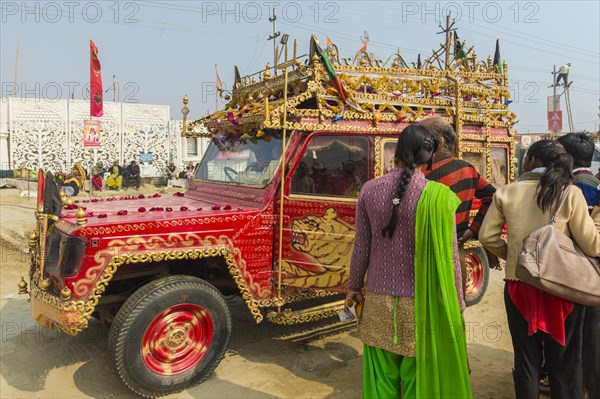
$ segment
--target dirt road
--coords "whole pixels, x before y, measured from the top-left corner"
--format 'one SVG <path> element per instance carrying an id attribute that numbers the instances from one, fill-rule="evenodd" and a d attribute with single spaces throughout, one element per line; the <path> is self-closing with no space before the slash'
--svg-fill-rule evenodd
<path id="1" fill-rule="evenodd" d="M 0 279 L 0 322 L 1 326 L 0 359 L 0 398 L 134 398 L 113 372 L 107 349 L 107 328 L 92 320 L 89 329 L 75 338 L 39 327 L 31 318 L 29 304 L 25 296 L 17 296 L 17 284 L 20 276 L 26 276 L 29 258 L 21 249 L 26 246 L 26 234 L 33 229 L 34 200 L 19 197 L 18 190 L 4 189 L 0 191 L 1 254 Z M 242 301 L 234 297 L 228 300 L 234 319 L 234 332 L 229 350 L 214 374 L 203 384 L 171 397 L 184 398 L 361 398 L 362 343 L 357 338 L 354 325 L 336 323 L 332 320 L 317 324 L 288 327 L 264 323 L 256 325 Z M 511 372 L 512 351 L 502 297 L 502 272 L 493 271 L 488 293 L 480 304 L 466 310 L 468 346 L 474 398 L 514 398 Z"/>

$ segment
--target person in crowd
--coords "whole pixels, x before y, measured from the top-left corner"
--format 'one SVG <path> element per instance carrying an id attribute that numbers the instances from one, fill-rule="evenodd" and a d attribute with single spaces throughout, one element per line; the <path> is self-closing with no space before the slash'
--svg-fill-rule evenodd
<path id="1" fill-rule="evenodd" d="M 92 184 L 95 189 L 99 191 L 102 190 L 103 186 L 103 180 L 105 171 L 103 165 L 101 161 L 99 161 L 93 166 L 92 171 Z"/>
<path id="2" fill-rule="evenodd" d="M 135 160 L 132 160 L 130 164 L 127 167 L 127 187 L 132 188 L 135 186 L 136 189 L 139 190 L 141 182 L 140 167 Z"/>
<path id="3" fill-rule="evenodd" d="M 590 211 L 600 204 L 600 180 L 594 176 L 590 169 L 595 147 L 593 139 L 585 133 L 570 133 L 556 139 L 573 158 L 573 166 L 574 184 L 581 189 Z M 600 398 L 600 307 L 586 306 L 583 327 L 583 352 L 582 357 L 584 374 L 584 387 L 588 392 L 589 398 Z"/>
<path id="4" fill-rule="evenodd" d="M 167 180 L 171 180 L 179 178 L 178 177 L 178 172 L 174 162 L 172 160 L 167 167 L 165 171 Z"/>
<path id="5" fill-rule="evenodd" d="M 568 77 L 570 70 L 571 66 L 571 62 L 566 64 L 562 65 L 559 69 L 556 82 L 556 86 L 560 85 L 560 82 L 562 78 L 562 80 L 564 85 L 567 86 L 568 84 Z"/>
<path id="6" fill-rule="evenodd" d="M 360 191 L 362 184 L 356 173 L 356 164 L 353 160 L 348 160 L 342 163 L 341 172 L 337 175 L 333 181 L 331 190 L 334 195 L 341 196 L 357 197 Z"/>
<path id="7" fill-rule="evenodd" d="M 299 164 L 297 169 L 292 178 L 291 186 L 292 190 L 292 193 L 297 193 L 304 194 L 309 193 L 311 194 L 315 192 L 315 185 L 314 181 L 308 174 L 308 168 L 305 162 L 301 161 Z"/>
<path id="8" fill-rule="evenodd" d="M 468 370 L 465 334 L 461 327 L 463 322 L 461 312 L 464 307 L 454 217 L 461 200 L 446 186 L 426 179 L 421 169 L 431 162 L 437 143 L 427 128 L 413 124 L 400 133 L 395 154 L 395 167 L 385 175 L 364 184 L 358 198 L 356 214 L 356 230 L 346 300 L 363 305 L 358 327 L 359 337 L 364 342 L 363 359 L 363 398 L 415 398 L 418 392 L 419 397 L 471 398 L 472 394 Z M 432 327 L 448 333 L 447 339 L 439 339 L 439 335 L 427 333 Z"/>
<path id="9" fill-rule="evenodd" d="M 193 179 L 195 167 L 192 161 L 189 161 L 185 168 L 185 176 L 183 176 L 188 178 L 189 179 Z"/>
<path id="10" fill-rule="evenodd" d="M 509 328 L 514 350 L 513 378 L 516 398 L 538 398 L 541 363 L 544 358 L 548 373 L 552 398 L 583 398 L 581 353 L 582 347 L 582 329 L 584 317 L 584 306 L 549 294 L 517 279 L 515 272 L 518 256 L 521 251 L 523 239 L 532 232 L 548 224 L 552 214 L 563 198 L 562 204 L 556 216 L 555 226 L 573 239 L 588 256 L 600 256 L 600 207 L 595 208 L 591 219 L 582 192 L 572 185 L 572 158 L 560 143 L 550 140 L 541 140 L 531 145 L 525 158 L 523 168 L 524 172 L 517 182 L 501 187 L 496 191 L 490 208 L 479 232 L 479 241 L 499 257 L 506 260 L 504 297 Z M 500 237 L 506 224 L 507 241 Z"/>
<path id="11" fill-rule="evenodd" d="M 560 137 L 557 140 L 573 158 L 573 171 L 574 179 L 573 183 L 581 189 L 588 204 L 590 210 L 600 202 L 600 192 L 598 188 L 600 180 L 592 173 L 591 166 L 595 148 L 594 142 L 591 136 L 583 132 L 581 133 L 570 133 Z M 600 381 L 600 374 L 597 379 Z"/>
<path id="12" fill-rule="evenodd" d="M 113 164 L 109 170 L 110 173 L 106 183 L 109 188 L 113 190 L 120 190 L 123 184 L 124 170 L 116 159 Z"/>
<path id="13" fill-rule="evenodd" d="M 420 125 L 427 127 L 436 139 L 437 147 L 431 167 L 424 170 L 425 175 L 428 180 L 436 181 L 448 186 L 462 201 L 456 212 L 456 227 L 459 245 L 463 291 L 466 289 L 466 265 L 463 247 L 468 240 L 477 238 L 478 231 L 491 203 L 496 189 L 477 172 L 476 168 L 467 162 L 454 157 L 456 134 L 451 124 L 441 117 L 431 117 L 422 121 Z M 469 223 L 472 204 L 475 198 L 481 200 L 481 205 L 473 220 Z M 498 268 L 499 264 L 496 257 L 490 254 L 488 258 L 490 266 Z"/>
<path id="14" fill-rule="evenodd" d="M 312 177 L 315 184 L 315 193 L 322 195 L 325 194 L 331 194 L 331 180 L 329 174 L 325 165 L 322 161 L 313 160 L 312 167 Z"/>
<path id="15" fill-rule="evenodd" d="M 73 166 L 71 175 L 67 178 L 66 178 L 62 184 L 62 188 L 64 192 L 68 195 L 73 196 L 77 196 L 79 192 L 83 187 L 84 183 L 87 178 L 87 174 L 81 163 L 77 162 Z"/>

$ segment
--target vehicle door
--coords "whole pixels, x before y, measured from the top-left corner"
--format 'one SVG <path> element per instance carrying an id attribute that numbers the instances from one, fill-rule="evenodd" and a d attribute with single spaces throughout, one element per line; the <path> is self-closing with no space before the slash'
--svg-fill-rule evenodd
<path id="1" fill-rule="evenodd" d="M 355 213 L 357 198 L 363 184 L 370 178 L 368 160 L 371 147 L 369 138 L 364 136 L 317 133 L 308 137 L 304 145 L 304 150 L 291 168 L 286 190 L 289 195 L 285 200 L 284 213 L 282 277 L 283 285 L 305 289 L 316 289 L 335 290 L 343 288 L 348 279 L 355 228 Z"/>

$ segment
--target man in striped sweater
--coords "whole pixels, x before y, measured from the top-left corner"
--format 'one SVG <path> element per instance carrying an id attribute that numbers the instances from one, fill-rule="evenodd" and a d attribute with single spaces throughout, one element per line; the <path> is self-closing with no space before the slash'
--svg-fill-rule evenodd
<path id="1" fill-rule="evenodd" d="M 445 119 L 438 117 L 432 117 L 424 120 L 420 124 L 429 128 L 436 139 L 438 146 L 433 158 L 434 162 L 429 170 L 423 170 L 428 180 L 436 181 L 446 185 L 458 196 L 461 201 L 456 213 L 457 236 L 460 250 L 464 243 L 470 239 L 476 239 L 482 222 L 491 203 L 496 189 L 476 171 L 474 166 L 465 161 L 459 159 L 454 156 L 456 134 L 452 126 Z M 469 224 L 472 205 L 474 198 L 481 200 L 481 206 L 473 220 Z M 466 267 L 463 254 L 461 254 L 461 261 L 464 290 L 466 285 Z M 497 258 L 493 255 L 488 257 L 490 264 L 497 266 Z"/>

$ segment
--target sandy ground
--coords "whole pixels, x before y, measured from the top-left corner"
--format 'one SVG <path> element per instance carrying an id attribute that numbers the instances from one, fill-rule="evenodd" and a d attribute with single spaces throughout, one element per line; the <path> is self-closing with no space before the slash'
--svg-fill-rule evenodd
<path id="1" fill-rule="evenodd" d="M 34 227 L 34 199 L 22 198 L 17 189 L 0 189 L 0 232 L 1 236 L 0 271 L 0 321 L 1 327 L 0 360 L 0 398 L 135 398 L 119 380 L 112 368 L 107 351 L 107 328 L 92 320 L 89 329 L 75 338 L 41 328 L 31 319 L 30 308 L 26 296 L 17 296 L 19 276 L 26 276 L 29 258 L 22 250 L 26 247 L 26 236 Z M 234 319 L 234 332 L 229 350 L 214 374 L 203 384 L 173 396 L 179 398 L 360 398 L 362 381 L 362 344 L 357 337 L 354 324 L 341 324 L 333 320 L 301 326 L 276 326 L 266 322 L 256 325 L 242 301 L 236 298 L 228 300 Z M 502 272 L 492 271 L 489 290 L 481 303 L 466 310 L 468 349 L 474 398 L 514 398 L 511 370 L 512 364 L 512 348 L 504 310 Z M 156 192 L 155 188 L 141 188 L 145 192 Z"/>

